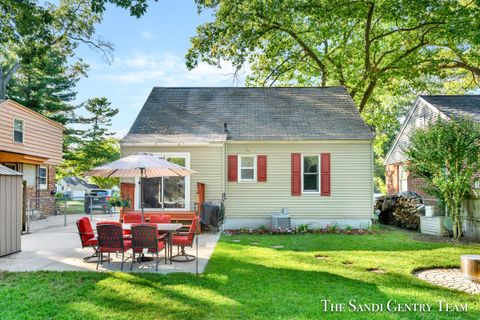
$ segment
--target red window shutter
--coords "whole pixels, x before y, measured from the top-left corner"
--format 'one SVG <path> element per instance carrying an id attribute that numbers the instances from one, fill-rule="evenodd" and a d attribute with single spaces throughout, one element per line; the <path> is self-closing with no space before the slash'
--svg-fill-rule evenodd
<path id="1" fill-rule="evenodd" d="M 292 153 L 291 156 L 291 195 L 294 196 L 300 196 L 301 194 L 301 154 L 299 153 Z"/>
<path id="2" fill-rule="evenodd" d="M 228 155 L 228 181 L 234 181 L 232 182 L 238 181 L 238 156 L 236 155 Z"/>
<path id="3" fill-rule="evenodd" d="M 330 153 L 322 153 L 321 156 L 321 195 L 324 196 L 330 196 L 331 194 L 331 184 L 330 163 Z"/>
<path id="4" fill-rule="evenodd" d="M 265 155 L 258 155 L 257 158 L 257 181 L 260 182 L 266 182 L 267 180 L 267 156 Z"/>

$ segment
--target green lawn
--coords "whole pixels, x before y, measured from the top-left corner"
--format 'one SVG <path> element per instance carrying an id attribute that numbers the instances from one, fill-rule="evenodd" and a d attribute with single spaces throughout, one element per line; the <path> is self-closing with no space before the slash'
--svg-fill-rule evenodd
<path id="1" fill-rule="evenodd" d="M 198 277 L 185 274 L 160 275 L 152 274 L 98 273 L 67 272 L 11 273 L 0 273 L 0 319 L 26 319 L 30 318 L 67 319 L 155 319 L 312 319 L 326 317 L 339 319 L 380 317 L 386 319 L 469 319 L 480 319 L 480 297 L 437 287 L 424 282 L 411 275 L 411 271 L 417 268 L 458 266 L 460 253 L 480 253 L 480 246 L 469 246 L 413 241 L 406 232 L 390 231 L 373 235 L 347 235 L 247 236 L 223 236 L 204 274 Z M 322 298 L 339 303 L 347 303 L 352 298 L 358 303 L 386 303 L 390 298 L 400 303 L 430 303 L 434 309 L 431 313 L 360 313 L 346 312 L 342 313 L 326 312 L 322 310 Z M 468 313 L 437 312 L 438 300 L 443 300 L 451 304 L 468 304 Z M 366 268 L 379 268 L 388 271 L 383 274 L 367 272 Z M 327 260 L 315 259 L 315 255 L 328 256 Z M 283 249 L 272 249 L 276 245 L 284 245 Z"/>

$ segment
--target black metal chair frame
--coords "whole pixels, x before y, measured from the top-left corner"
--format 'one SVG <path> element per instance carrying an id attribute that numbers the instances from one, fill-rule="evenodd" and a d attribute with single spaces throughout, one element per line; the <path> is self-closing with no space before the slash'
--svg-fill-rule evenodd
<path id="1" fill-rule="evenodd" d="M 108 252 L 108 258 L 106 259 L 103 258 L 103 253 L 100 247 L 118 248 L 117 254 L 121 251 L 122 255 L 122 259 L 121 270 L 123 271 L 124 262 L 130 258 L 128 256 L 125 260 L 125 247 L 124 243 L 123 230 L 121 226 L 114 224 L 97 224 L 97 233 L 99 257 L 98 257 L 96 269 L 98 270 L 99 265 L 104 263 L 102 262 L 107 260 L 110 264 L 110 252 Z M 102 237 L 103 229 L 106 229 L 105 233 L 107 234 L 117 232 L 117 235 Z M 121 244 L 121 246 L 118 245 Z"/>
<path id="2" fill-rule="evenodd" d="M 157 226 L 152 224 L 137 224 L 132 226 L 131 230 L 132 240 L 132 251 L 133 255 L 130 270 L 133 270 L 133 266 L 136 260 L 135 255 L 135 249 L 152 249 L 156 251 L 151 254 L 155 255 L 156 261 L 156 271 L 158 271 L 159 257 L 159 251 L 158 245 L 158 241 L 163 239 L 164 244 L 165 256 L 165 264 L 167 264 L 167 243 L 164 235 L 159 235 Z M 155 237 L 146 237 L 144 236 L 150 232 Z"/>

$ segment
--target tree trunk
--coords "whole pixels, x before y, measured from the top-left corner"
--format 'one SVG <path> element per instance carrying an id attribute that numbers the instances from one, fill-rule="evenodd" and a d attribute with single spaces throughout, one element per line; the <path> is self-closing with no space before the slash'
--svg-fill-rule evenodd
<path id="1" fill-rule="evenodd" d="M 7 95 L 6 93 L 6 89 L 7 85 L 20 66 L 20 63 L 16 62 L 11 68 L 6 70 L 0 64 L 0 99 L 6 99 Z"/>

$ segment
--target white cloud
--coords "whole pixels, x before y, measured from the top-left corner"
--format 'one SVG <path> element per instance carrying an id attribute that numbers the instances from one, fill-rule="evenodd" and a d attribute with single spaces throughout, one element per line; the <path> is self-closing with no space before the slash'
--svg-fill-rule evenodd
<path id="1" fill-rule="evenodd" d="M 201 62 L 193 71 L 186 68 L 184 59 L 173 53 L 169 52 L 154 54 L 135 53 L 127 57 L 118 57 L 113 64 L 109 66 L 105 66 L 101 72 L 97 73 L 97 78 L 105 80 L 119 84 L 150 84 L 154 86 L 227 86 L 237 85 L 236 80 L 243 85 L 245 75 L 240 74 L 240 79 L 234 79 L 235 68 L 228 63 L 221 63 L 221 69 Z"/>
<path id="2" fill-rule="evenodd" d="M 151 32 L 147 31 L 144 31 L 140 33 L 140 37 L 143 39 L 147 39 L 148 40 L 156 38 Z"/>

